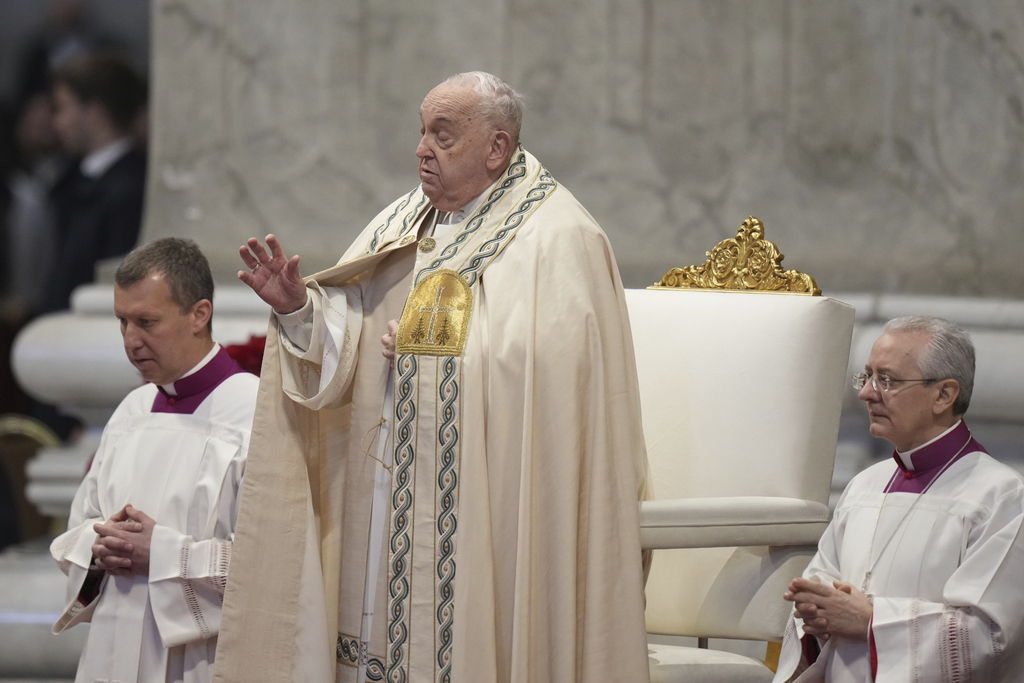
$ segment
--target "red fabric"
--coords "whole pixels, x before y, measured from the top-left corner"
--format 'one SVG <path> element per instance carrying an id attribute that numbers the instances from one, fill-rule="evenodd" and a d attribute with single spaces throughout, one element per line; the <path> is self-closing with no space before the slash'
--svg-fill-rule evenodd
<path id="1" fill-rule="evenodd" d="M 232 359 L 244 370 L 259 377 L 260 375 L 266 341 L 266 336 L 251 336 L 246 344 L 230 345 L 224 347 Z"/>
<path id="2" fill-rule="evenodd" d="M 871 673 L 872 681 L 876 680 L 877 676 L 877 653 L 873 631 L 873 616 L 872 619 L 869 623 L 869 645 L 870 653 Z"/>
<path id="3" fill-rule="evenodd" d="M 801 639 L 803 654 L 803 656 L 808 665 L 815 663 L 820 653 L 820 645 L 816 637 L 806 634 Z"/>
<path id="4" fill-rule="evenodd" d="M 77 599 L 82 606 L 88 606 L 99 594 L 101 585 L 101 581 L 105 573 L 91 565 Z M 95 558 L 93 558 L 93 563 L 95 562 Z"/>

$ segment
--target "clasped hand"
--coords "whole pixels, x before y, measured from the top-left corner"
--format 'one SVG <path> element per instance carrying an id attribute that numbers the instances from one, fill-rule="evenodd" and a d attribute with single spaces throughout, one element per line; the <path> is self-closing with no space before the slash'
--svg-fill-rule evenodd
<path id="1" fill-rule="evenodd" d="M 128 504 L 104 523 L 94 524 L 94 530 L 99 536 L 91 548 L 95 567 L 114 575 L 126 577 L 139 576 L 148 576 L 151 540 L 156 520 Z"/>
<path id="2" fill-rule="evenodd" d="M 856 641 L 865 641 L 873 612 L 872 604 L 865 594 L 847 582 L 833 582 L 833 586 L 798 577 L 792 581 L 783 597 L 795 604 L 794 615 L 803 620 L 804 632 L 826 641 L 830 636 L 837 636 Z"/>

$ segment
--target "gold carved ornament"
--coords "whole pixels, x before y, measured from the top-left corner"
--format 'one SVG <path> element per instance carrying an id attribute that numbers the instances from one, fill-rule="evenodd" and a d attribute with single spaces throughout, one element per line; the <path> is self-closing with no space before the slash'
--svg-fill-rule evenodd
<path id="1" fill-rule="evenodd" d="M 780 263 L 784 258 L 774 243 L 764 238 L 764 225 L 759 219 L 750 216 L 741 226 L 735 238 L 722 241 L 706 254 L 708 258 L 703 265 L 670 269 L 661 280 L 649 289 L 694 289 L 784 293 L 820 296 L 821 292 L 812 276 L 794 270 L 784 271 Z"/>

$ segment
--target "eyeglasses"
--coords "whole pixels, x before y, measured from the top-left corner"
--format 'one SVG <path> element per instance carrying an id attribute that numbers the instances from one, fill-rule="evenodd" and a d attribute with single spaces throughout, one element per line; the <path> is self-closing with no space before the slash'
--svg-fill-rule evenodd
<path id="1" fill-rule="evenodd" d="M 938 381 L 935 379 L 897 379 L 884 375 L 877 376 L 866 373 L 855 373 L 852 377 L 854 390 L 860 391 L 869 381 L 876 392 L 889 392 L 892 384 L 914 382 L 924 382 L 928 383 Z"/>

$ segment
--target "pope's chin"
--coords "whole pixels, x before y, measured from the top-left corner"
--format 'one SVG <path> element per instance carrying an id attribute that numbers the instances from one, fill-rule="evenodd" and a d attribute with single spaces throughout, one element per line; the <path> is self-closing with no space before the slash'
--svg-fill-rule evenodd
<path id="1" fill-rule="evenodd" d="M 421 187 L 423 192 L 435 207 L 442 211 L 447 210 L 437 206 L 437 202 L 443 198 L 443 192 L 439 190 L 436 186 L 425 184 L 427 183 L 421 183 Z"/>
<path id="2" fill-rule="evenodd" d="M 420 172 L 421 188 L 428 197 L 432 194 L 437 194 L 436 190 L 438 189 L 437 177 L 429 172 Z"/>

